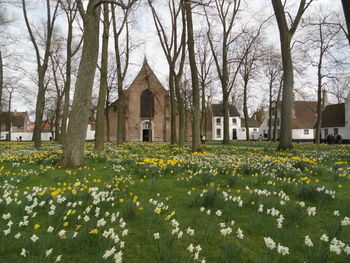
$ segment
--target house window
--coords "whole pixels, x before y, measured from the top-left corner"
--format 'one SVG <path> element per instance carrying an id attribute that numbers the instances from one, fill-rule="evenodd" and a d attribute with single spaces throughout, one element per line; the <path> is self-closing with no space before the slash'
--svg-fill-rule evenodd
<path id="1" fill-rule="evenodd" d="M 221 138 L 221 129 L 216 129 L 216 136 L 217 138 Z"/>
<path id="2" fill-rule="evenodd" d="M 304 131 L 304 135 L 309 135 L 309 129 L 305 129 Z"/>
<path id="3" fill-rule="evenodd" d="M 253 131 L 256 132 L 259 130 L 256 128 L 254 128 Z"/>
<path id="4" fill-rule="evenodd" d="M 217 125 L 221 125 L 221 118 L 216 118 L 216 123 Z"/>
<path id="5" fill-rule="evenodd" d="M 237 121 L 234 117 L 232 120 L 233 125 L 234 124 L 238 123 L 237 122 Z"/>
<path id="6" fill-rule="evenodd" d="M 328 129 L 324 129 L 324 137 L 326 138 L 327 137 L 329 133 L 328 134 Z"/>
<path id="7" fill-rule="evenodd" d="M 242 128 L 242 132 L 245 132 L 245 128 Z"/>
<path id="8" fill-rule="evenodd" d="M 142 118 L 147 118 L 154 117 L 154 96 L 152 92 L 148 89 L 144 91 L 143 91 L 140 98 L 140 114 Z"/>
<path id="9" fill-rule="evenodd" d="M 337 135 L 338 135 L 338 128 L 334 128 L 334 136 Z"/>

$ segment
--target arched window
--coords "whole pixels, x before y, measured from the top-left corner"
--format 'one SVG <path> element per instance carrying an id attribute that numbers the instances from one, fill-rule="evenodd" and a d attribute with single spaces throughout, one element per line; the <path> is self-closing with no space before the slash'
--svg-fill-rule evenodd
<path id="1" fill-rule="evenodd" d="M 154 96 L 152 92 L 148 89 L 144 91 L 143 91 L 140 98 L 140 110 L 141 118 L 147 118 L 154 117 Z"/>

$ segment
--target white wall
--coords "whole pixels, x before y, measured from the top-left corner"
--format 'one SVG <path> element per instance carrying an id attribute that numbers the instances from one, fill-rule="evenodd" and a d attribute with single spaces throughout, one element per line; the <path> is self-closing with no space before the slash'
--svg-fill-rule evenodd
<path id="1" fill-rule="evenodd" d="M 334 134 L 332 135 L 336 134 L 334 132 L 334 128 L 338 128 L 338 134 L 340 134 L 342 135 L 342 139 L 350 139 L 349 134 L 349 128 L 345 127 L 327 127 L 325 128 L 321 128 L 321 139 L 326 139 L 325 132 L 324 134 L 325 129 L 328 129 L 328 134 Z"/>
<path id="2" fill-rule="evenodd" d="M 350 92 L 349 92 L 347 97 L 345 101 L 345 128 L 343 132 L 339 132 L 343 134 L 343 139 L 345 139 L 350 140 Z"/>
<path id="3" fill-rule="evenodd" d="M 313 140 L 315 138 L 314 133 L 314 129 L 292 129 L 292 139 L 297 140 Z M 305 134 L 304 130 L 308 130 L 308 134 Z"/>
<path id="4" fill-rule="evenodd" d="M 32 139 L 33 133 L 31 132 L 27 132 L 17 133 L 12 132 L 11 135 L 11 141 L 15 141 L 19 140 L 19 137 L 22 136 L 22 141 L 31 141 Z M 86 137 L 86 140 L 94 140 L 95 138 L 95 133 L 94 129 L 93 131 L 90 130 L 91 126 L 90 124 L 89 124 Z M 41 140 L 44 141 L 49 141 L 51 136 L 53 135 L 49 132 L 45 132 L 41 133 Z M 1 140 L 5 140 L 8 132 L 6 131 L 2 131 L 1 134 Z"/>
<path id="5" fill-rule="evenodd" d="M 86 140 L 95 140 L 95 130 L 91 130 L 91 124 L 88 124 L 86 138 Z"/>
<path id="6" fill-rule="evenodd" d="M 242 125 L 240 117 L 235 116 L 237 117 L 229 117 L 229 132 L 230 140 L 233 140 L 233 129 L 236 129 L 237 140 L 246 140 L 246 134 L 243 126 L 243 128 L 240 126 Z M 212 120 L 212 128 L 213 126 L 212 135 L 212 140 L 223 140 L 223 117 L 213 117 Z M 259 137 L 259 128 L 249 128 L 250 138 L 251 139 L 253 139 L 253 134 L 256 141 Z M 222 136 L 217 136 L 217 129 L 220 129 L 220 135 Z M 216 119 L 220 119 L 220 123 L 218 124 Z M 253 129 L 257 129 L 256 133 Z"/>
<path id="7" fill-rule="evenodd" d="M 212 133 L 212 140 L 223 140 L 223 131 L 224 133 L 223 126 L 224 118 L 222 117 L 213 117 L 212 120 L 212 128 L 213 126 Z M 237 139 L 239 139 L 240 133 L 239 135 L 240 131 L 241 121 L 239 117 L 235 116 L 236 117 L 229 117 L 229 134 L 231 141 L 233 138 L 233 129 L 236 129 L 237 133 Z M 220 136 L 217 136 L 217 129 L 220 129 Z M 220 123 L 218 125 L 217 120 L 218 119 L 220 119 Z M 235 119 L 235 122 L 232 120 Z"/>

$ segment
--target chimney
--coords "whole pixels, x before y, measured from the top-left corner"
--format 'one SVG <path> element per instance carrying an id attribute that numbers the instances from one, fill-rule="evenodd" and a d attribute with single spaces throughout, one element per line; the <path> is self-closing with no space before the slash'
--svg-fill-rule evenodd
<path id="1" fill-rule="evenodd" d="M 322 108 L 326 107 L 328 104 L 328 96 L 326 88 L 325 87 L 322 91 Z"/>
<path id="2" fill-rule="evenodd" d="M 295 110 L 296 104 L 295 105 L 296 100 L 295 93 L 293 90 L 292 97 L 292 118 L 296 118 L 296 114 Z"/>

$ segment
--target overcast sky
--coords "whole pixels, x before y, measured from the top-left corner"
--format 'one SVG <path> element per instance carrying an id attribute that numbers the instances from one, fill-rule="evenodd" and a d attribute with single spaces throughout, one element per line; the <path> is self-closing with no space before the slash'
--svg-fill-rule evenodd
<path id="1" fill-rule="evenodd" d="M 33 111 L 35 103 L 35 98 L 37 90 L 34 83 L 30 79 L 28 73 L 35 74 L 36 67 L 33 47 L 29 40 L 24 21 L 23 15 L 20 8 L 12 7 L 7 7 L 7 14 L 13 19 L 13 23 L 8 29 L 16 40 L 13 44 L 7 47 L 6 55 L 4 62 L 16 71 L 5 69 L 8 75 L 14 74 L 18 75 L 22 79 L 22 83 L 25 87 L 25 94 L 18 92 L 15 98 L 14 109 L 21 111 Z M 140 68 L 146 55 L 149 63 L 164 84 L 166 84 L 168 72 L 168 67 L 157 37 L 152 17 L 149 8 L 144 5 L 137 9 L 134 15 L 133 34 L 132 32 L 133 43 L 141 44 L 133 54 L 131 60 L 132 65 L 130 69 L 129 82 Z M 271 0 L 245 0 L 241 8 L 246 10 L 240 18 L 243 22 L 254 15 L 260 18 L 267 17 L 273 14 Z M 41 20 L 45 20 L 45 9 L 43 0 L 27 0 L 28 4 L 28 15 L 33 24 L 38 25 Z M 314 6 L 310 7 L 308 12 L 314 12 L 317 5 L 322 5 L 339 12 L 341 8 L 341 0 L 315 0 Z M 274 17 L 270 26 L 267 30 L 267 41 L 274 44 L 279 50 L 279 39 L 278 30 Z M 62 14 L 56 23 L 62 32 L 66 32 L 65 25 L 65 18 Z M 198 16 L 194 16 L 194 21 L 195 29 L 199 30 L 203 23 Z M 253 98 L 251 105 L 259 105 L 264 100 L 263 95 L 258 98 Z M 258 83 L 255 83 L 256 87 L 266 85 L 266 80 L 260 79 Z M 308 78 L 311 83 L 316 77 L 311 69 Z M 296 86 L 304 85 L 303 81 L 296 79 Z M 343 56 L 350 57 L 350 47 Z M 30 105 L 23 97 L 32 99 L 32 104 Z M 166 11 L 163 7 L 162 11 L 166 18 Z M 166 0 L 157 0 L 161 3 Z M 335 19 L 343 19 L 342 16 Z M 111 40 L 111 52 L 113 43 Z M 36 27 L 40 30 L 40 26 Z M 220 100 L 220 96 L 216 100 Z M 297 34 L 296 38 L 300 37 Z"/>

